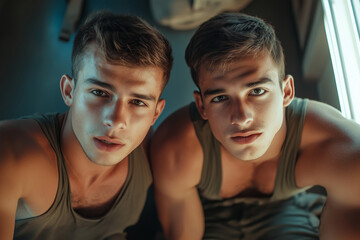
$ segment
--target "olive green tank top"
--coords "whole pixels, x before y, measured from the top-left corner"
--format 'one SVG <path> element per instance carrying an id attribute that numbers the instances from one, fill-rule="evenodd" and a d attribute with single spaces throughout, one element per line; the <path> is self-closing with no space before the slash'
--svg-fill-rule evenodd
<path id="1" fill-rule="evenodd" d="M 37 121 L 52 147 L 56 153 L 59 177 L 58 187 L 54 202 L 50 208 L 42 215 L 15 221 L 15 226 L 14 239 L 44 239 L 48 240 L 81 239 L 87 240 L 112 239 L 125 239 L 125 235 L 124 230 L 129 226 L 133 225 L 138 221 L 146 200 L 147 191 L 152 181 L 152 178 L 148 161 L 141 147 L 136 148 L 129 156 L 129 167 L 127 177 L 112 207 L 104 216 L 94 219 L 85 218 L 77 214 L 71 206 L 71 194 L 68 176 L 62 153 L 60 146 L 60 124 L 58 120 L 58 114 L 50 114 L 46 115 L 35 115 L 31 117 Z"/>
<path id="2" fill-rule="evenodd" d="M 220 194 L 222 179 L 222 170 L 220 144 L 212 133 L 208 121 L 203 120 L 198 112 L 195 103 L 190 103 L 190 114 L 197 136 L 202 147 L 204 156 L 203 163 L 202 173 L 200 181 L 197 187 L 201 198 L 203 202 L 218 202 L 220 199 L 224 205 L 241 202 L 262 204 L 268 202 L 286 199 L 308 188 L 297 188 L 295 180 L 295 168 L 298 150 L 300 143 L 305 117 L 307 99 L 303 99 L 295 98 L 292 102 L 286 109 L 286 114 L 287 132 L 285 140 L 283 144 L 275 181 L 273 194 L 267 198 L 254 198 L 236 197 L 226 200 L 221 198 Z"/>

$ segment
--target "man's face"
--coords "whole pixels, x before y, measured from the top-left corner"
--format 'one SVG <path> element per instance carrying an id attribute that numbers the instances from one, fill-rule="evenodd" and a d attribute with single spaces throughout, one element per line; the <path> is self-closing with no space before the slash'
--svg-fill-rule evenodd
<path id="1" fill-rule="evenodd" d="M 198 108 L 203 118 L 208 120 L 212 131 L 215 137 L 227 151 L 237 158 L 243 160 L 254 160 L 263 157 L 267 152 L 273 149 L 274 142 L 280 140 L 279 130 L 284 128 L 284 107 L 291 103 L 293 96 L 293 81 L 291 77 L 285 78 L 281 87 L 279 83 L 279 78 L 278 69 L 269 54 L 265 54 L 256 58 L 250 57 L 238 59 L 232 63 L 227 71 L 212 71 L 203 67 L 199 71 L 199 86 L 202 93 L 194 93 Z M 274 155 L 274 153 L 269 153 L 265 155 Z M 292 87 L 292 96 L 290 91 Z"/>
<path id="2" fill-rule="evenodd" d="M 72 91 L 72 97 L 71 102 L 67 104 L 71 106 L 70 111 L 71 120 L 73 131 L 77 139 L 86 155 L 92 162 L 102 165 L 112 165 L 116 164 L 128 156 L 128 154 L 141 144 L 151 126 L 160 114 L 164 106 L 164 100 L 159 100 L 163 76 L 163 69 L 152 67 L 128 67 L 110 64 L 104 59 L 102 54 L 97 50 L 95 46 L 90 46 L 84 56 L 75 86 Z"/>

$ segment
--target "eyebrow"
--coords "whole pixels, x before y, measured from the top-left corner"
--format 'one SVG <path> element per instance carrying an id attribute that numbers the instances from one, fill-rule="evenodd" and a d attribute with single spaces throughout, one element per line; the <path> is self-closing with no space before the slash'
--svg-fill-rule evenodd
<path id="1" fill-rule="evenodd" d="M 110 84 L 103 82 L 93 78 L 88 78 L 90 79 L 86 79 L 85 82 L 90 84 L 94 84 L 107 89 L 113 92 L 116 92 L 116 90 L 114 86 Z M 156 99 L 156 97 L 154 95 L 150 94 L 149 95 L 137 93 L 132 93 L 131 96 L 137 98 L 144 100 L 151 101 L 155 101 Z"/>
<path id="2" fill-rule="evenodd" d="M 204 92 L 204 97 L 212 95 L 221 94 L 219 93 L 223 93 L 226 91 L 223 89 L 209 89 Z"/>
<path id="3" fill-rule="evenodd" d="M 269 83 L 274 84 L 274 81 L 270 79 L 265 77 L 266 78 L 261 78 L 259 81 L 253 82 L 246 84 L 246 85 L 248 88 L 257 86 L 262 84 Z"/>
<path id="4" fill-rule="evenodd" d="M 143 99 L 141 100 L 154 101 L 156 100 L 156 97 L 153 95 L 147 95 L 134 93 L 130 95 L 136 98 Z"/>
<path id="5" fill-rule="evenodd" d="M 115 87 L 112 85 L 98 80 L 93 78 L 89 78 L 85 80 L 85 83 L 94 84 L 104 88 L 108 89 L 112 91 L 115 91 Z"/>
<path id="6" fill-rule="evenodd" d="M 259 81 L 253 82 L 246 84 L 246 87 L 249 88 L 255 87 L 262 84 L 269 83 L 274 84 L 274 83 L 271 79 L 267 78 L 261 78 Z M 204 97 L 212 95 L 220 94 L 225 92 L 225 89 L 219 88 L 217 89 L 209 89 L 204 92 Z"/>

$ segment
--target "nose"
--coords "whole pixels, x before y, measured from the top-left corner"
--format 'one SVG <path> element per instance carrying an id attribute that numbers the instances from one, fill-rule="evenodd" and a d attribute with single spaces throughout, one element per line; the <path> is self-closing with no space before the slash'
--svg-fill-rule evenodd
<path id="1" fill-rule="evenodd" d="M 246 103 L 241 102 L 241 100 L 235 100 L 232 105 L 231 124 L 233 125 L 237 125 L 242 127 L 246 127 L 251 124 L 251 123 L 253 120 L 253 114 L 250 106 Z"/>
<path id="2" fill-rule="evenodd" d="M 121 100 L 118 101 L 113 103 L 109 106 L 104 108 L 104 118 L 103 122 L 105 126 L 111 129 L 116 130 L 123 130 L 127 128 L 128 120 L 127 122 L 128 115 L 128 111 L 126 102 L 120 101 Z"/>

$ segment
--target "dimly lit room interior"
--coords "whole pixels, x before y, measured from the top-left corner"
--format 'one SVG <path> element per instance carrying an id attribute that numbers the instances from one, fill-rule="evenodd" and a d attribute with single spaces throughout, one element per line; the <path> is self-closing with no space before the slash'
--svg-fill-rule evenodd
<path id="1" fill-rule="evenodd" d="M 79 26 L 91 13 L 101 10 L 106 10 L 116 13 L 136 15 L 140 17 L 156 28 L 168 38 L 173 49 L 174 62 L 169 82 L 166 87 L 162 96 L 166 101 L 165 109 L 155 124 L 155 130 L 163 120 L 177 109 L 193 101 L 193 91 L 197 89 L 191 78 L 190 72 L 184 58 L 186 46 L 202 20 L 206 20 L 221 11 L 217 9 L 210 9 L 211 4 L 210 0 L 197 10 L 202 13 L 200 19 L 189 18 L 189 22 L 195 21 L 195 24 L 183 25 L 174 23 L 176 14 L 189 15 L 195 0 L 184 1 L 190 8 L 168 13 L 172 3 L 177 1 L 159 0 L 134 0 L 130 1 L 116 0 L 20 0 L 16 1 L 8 0 L 1 0 L 0 5 L 0 29 L 1 33 L 0 42 L 0 75 L 2 90 L 0 96 L 0 120 L 14 119 L 37 112 L 41 113 L 52 112 L 65 112 L 68 108 L 63 102 L 59 86 L 60 77 L 64 74 L 71 74 L 71 52 L 75 34 Z M 321 101 L 343 111 L 335 80 L 334 65 L 332 61 L 324 23 L 324 10 L 321 0 L 229 0 L 223 2 L 231 2 L 238 12 L 244 13 L 262 18 L 273 26 L 284 49 L 285 59 L 285 73 L 294 76 L 296 96 Z M 138 225 L 129 229 L 130 239 L 161 239 L 160 225 L 157 219 L 153 200 L 150 196 Z M 355 116 L 354 109 L 349 107 L 349 116 Z M 235 11 L 226 8 L 222 11 Z"/>
<path id="2" fill-rule="evenodd" d="M 181 30 L 175 30 L 169 26 L 162 26 L 154 17 L 154 8 L 165 9 L 164 4 L 168 1 L 152 1 L 146 0 L 124 1 L 45 1 L 41 0 L 27 1 L 15 1 L 3 0 L 0 4 L 1 51 L 0 70 L 3 93 L 0 97 L 0 119 L 9 119 L 37 112 L 66 111 L 66 107 L 62 101 L 59 89 L 59 80 L 63 74 L 70 74 L 71 51 L 74 34 L 70 32 L 68 41 L 60 38 L 63 24 L 66 24 L 66 13 L 75 15 L 68 24 L 75 32 L 79 24 L 91 13 L 100 10 L 108 10 L 113 12 L 136 15 L 142 18 L 160 30 L 170 41 L 173 47 L 174 63 L 169 83 L 162 96 L 166 99 L 166 106 L 155 127 L 173 111 L 181 106 L 193 101 L 192 92 L 195 88 L 184 59 L 184 51 L 195 29 Z M 260 17 L 273 25 L 278 36 L 283 45 L 286 61 L 286 73 L 293 75 L 295 80 L 296 96 L 314 99 L 322 99 L 338 108 L 338 103 L 330 98 L 334 92 L 324 93 L 319 90 L 319 86 L 335 84 L 328 79 L 329 83 L 322 83 L 321 78 L 326 67 L 331 68 L 329 54 L 319 49 L 327 47 L 326 41 L 316 40 L 310 44 L 309 36 L 312 28 L 320 28 L 315 33 L 322 33 L 321 28 L 317 22 L 315 13 L 321 6 L 320 1 L 282 0 L 252 0 L 247 2 L 246 6 L 239 11 Z M 79 10 L 69 11 L 75 6 L 70 2 L 80 2 Z M 315 57 L 322 57 L 327 60 L 315 60 Z M 320 61 L 324 66 L 316 66 Z M 313 53 L 314 49 L 321 53 Z"/>

